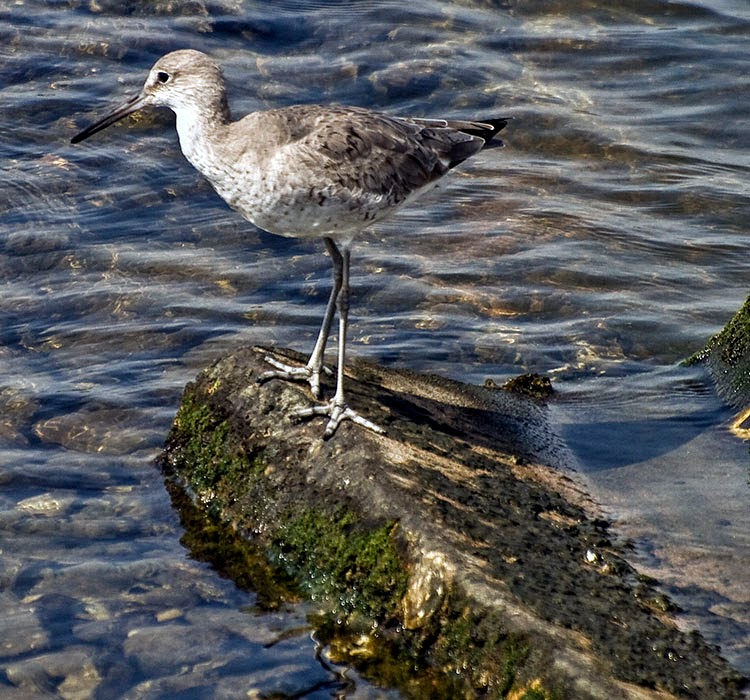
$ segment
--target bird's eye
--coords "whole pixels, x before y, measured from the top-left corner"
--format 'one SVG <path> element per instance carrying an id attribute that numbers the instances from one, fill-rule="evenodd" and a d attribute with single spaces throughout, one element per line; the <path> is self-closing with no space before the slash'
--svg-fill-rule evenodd
<path id="1" fill-rule="evenodd" d="M 158 82 L 163 84 L 167 83 L 170 79 L 171 78 L 170 74 L 164 71 L 159 71 L 156 75 Z"/>

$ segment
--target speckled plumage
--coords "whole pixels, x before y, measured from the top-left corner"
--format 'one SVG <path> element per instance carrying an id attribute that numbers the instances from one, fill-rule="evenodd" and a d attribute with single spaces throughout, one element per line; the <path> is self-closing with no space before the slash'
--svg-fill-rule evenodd
<path id="1" fill-rule="evenodd" d="M 223 198 L 253 223 L 273 233 L 300 237 L 329 235 L 337 240 L 343 240 L 391 213 L 432 185 L 454 165 L 480 149 L 485 141 L 451 129 L 424 126 L 414 122 L 350 107 L 298 106 L 252 114 L 227 126 L 215 146 L 225 165 L 222 171 L 209 174 L 197 164 Z M 258 133 L 255 149 L 242 152 L 240 158 L 230 158 L 233 143 Z"/>
<path id="2" fill-rule="evenodd" d="M 181 148 L 187 160 L 209 180 L 219 195 L 245 218 L 267 231 L 284 236 L 323 238 L 334 263 L 334 285 L 316 346 L 306 368 L 280 366 L 265 377 L 303 378 L 309 381 L 314 395 L 318 394 L 324 351 L 335 308 L 340 317 L 338 377 L 336 395 L 328 406 L 301 410 L 300 415 L 326 414 L 330 417 L 325 436 L 331 436 L 341 421 L 347 418 L 374 430 L 381 430 L 346 407 L 343 374 L 349 290 L 349 245 L 358 232 L 400 208 L 433 185 L 451 169 L 480 150 L 507 123 L 503 118 L 484 122 L 400 118 L 355 107 L 303 105 L 249 114 L 236 122 L 230 119 L 222 70 L 205 54 L 192 50 L 182 50 L 165 55 L 152 67 L 141 93 L 71 139 L 76 143 L 145 106 L 166 106 L 174 110 Z"/>

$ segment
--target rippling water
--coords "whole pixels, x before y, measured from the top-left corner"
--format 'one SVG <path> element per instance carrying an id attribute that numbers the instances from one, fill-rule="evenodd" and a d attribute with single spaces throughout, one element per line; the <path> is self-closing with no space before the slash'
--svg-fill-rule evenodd
<path id="1" fill-rule="evenodd" d="M 550 373 L 560 396 L 552 412 L 591 488 L 636 547 L 637 564 L 662 580 L 684 609 L 680 624 L 699 627 L 744 673 L 750 673 L 748 451 L 727 429 L 733 413 L 717 400 L 702 371 L 677 366 L 725 324 L 747 296 L 750 148 L 748 95 L 750 11 L 745 1 L 686 2 L 428 2 L 316 2 L 21 0 L 0 6 L 0 151 L 4 172 L 0 188 L 0 549 L 0 689 L 10 697 L 177 697 L 236 697 L 237 689 L 330 697 L 340 686 L 338 674 L 317 660 L 301 607 L 270 615 L 252 609 L 253 598 L 189 557 L 179 542 L 181 531 L 152 460 L 162 443 L 186 381 L 213 358 L 254 341 L 311 348 L 329 288 L 329 265 L 319 244 L 282 239 L 254 229 L 223 204 L 180 155 L 170 115 L 152 113 L 72 148 L 67 141 L 79 128 L 138 89 L 153 61 L 167 51 L 190 46 L 210 53 L 226 67 L 235 113 L 302 102 L 340 102 L 423 116 L 514 116 L 504 135 L 508 147 L 486 151 L 411 209 L 379 226 L 354 248 L 352 354 L 474 382 L 530 371 Z M 386 693 L 359 679 L 349 697 L 383 697 Z"/>

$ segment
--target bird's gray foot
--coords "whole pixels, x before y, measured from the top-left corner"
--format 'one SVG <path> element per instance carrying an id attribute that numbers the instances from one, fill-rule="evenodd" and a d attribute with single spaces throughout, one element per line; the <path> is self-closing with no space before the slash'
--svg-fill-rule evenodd
<path id="1" fill-rule="evenodd" d="M 376 424 L 360 415 L 344 403 L 340 403 L 333 400 L 324 405 L 318 405 L 297 410 L 292 413 L 293 417 L 304 418 L 320 415 L 327 416 L 329 419 L 324 432 L 323 438 L 328 439 L 333 436 L 339 425 L 345 420 L 349 420 L 356 424 L 373 431 L 378 434 L 384 434 L 385 430 Z"/>
<path id="2" fill-rule="evenodd" d="M 294 381 L 308 381 L 312 393 L 315 398 L 320 398 L 320 374 L 321 370 L 330 375 L 332 371 L 326 367 L 316 370 L 308 365 L 300 367 L 286 364 L 268 355 L 263 360 L 277 369 L 268 371 L 259 376 L 257 381 L 260 383 L 276 378 Z"/>

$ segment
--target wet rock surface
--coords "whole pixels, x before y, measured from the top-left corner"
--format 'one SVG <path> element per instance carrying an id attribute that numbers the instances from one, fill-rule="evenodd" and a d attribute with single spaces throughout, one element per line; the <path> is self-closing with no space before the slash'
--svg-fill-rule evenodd
<path id="1" fill-rule="evenodd" d="M 387 435 L 379 436 L 345 423 L 331 441 L 322 441 L 322 420 L 293 421 L 288 413 L 311 402 L 305 387 L 277 380 L 258 385 L 256 377 L 267 369 L 261 349 L 249 349 L 220 360 L 189 385 L 160 462 L 171 486 L 178 485 L 213 519 L 257 546 L 278 571 L 294 580 L 323 613 L 317 625 L 321 638 L 377 677 L 377 656 L 386 653 L 408 658 L 409 673 L 382 681 L 400 686 L 409 697 L 505 696 L 510 692 L 548 698 L 739 698 L 744 681 L 698 634 L 680 632 L 670 617 L 671 603 L 632 568 L 593 505 L 572 479 L 554 466 L 564 458 L 565 448 L 547 426 L 543 403 L 503 389 L 469 386 L 443 379 L 353 363 L 348 387 L 351 406 L 386 429 Z M 283 358 L 304 359 L 286 350 Z"/>
<path id="2" fill-rule="evenodd" d="M 734 422 L 733 431 L 744 439 L 750 437 L 750 296 L 744 304 L 720 332 L 711 338 L 704 348 L 687 360 L 686 364 L 704 363 L 712 377 L 720 396 L 730 405 L 741 410 Z"/>

